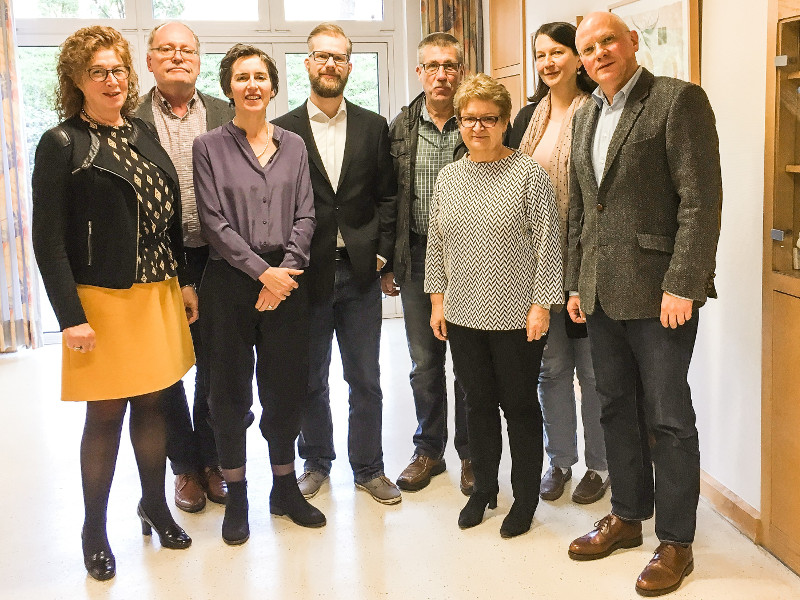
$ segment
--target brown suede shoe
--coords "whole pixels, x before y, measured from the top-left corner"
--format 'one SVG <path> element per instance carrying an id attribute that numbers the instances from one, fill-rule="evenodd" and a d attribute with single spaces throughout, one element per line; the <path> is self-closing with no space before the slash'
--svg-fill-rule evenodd
<path id="1" fill-rule="evenodd" d="M 192 513 L 202 510 L 206 504 L 206 498 L 201 481 L 200 477 L 197 473 L 193 473 L 180 474 L 175 476 L 175 493 L 174 500 L 177 507 L 184 511 Z"/>
<path id="2" fill-rule="evenodd" d="M 225 504 L 227 496 L 227 487 L 220 466 L 208 466 L 203 469 L 202 477 L 203 476 L 204 489 L 209 500 L 219 504 Z"/>
<path id="3" fill-rule="evenodd" d="M 429 485 L 432 477 L 436 475 L 440 474 L 446 470 L 446 465 L 444 459 L 437 460 L 426 456 L 420 455 L 415 453 L 412 457 L 411 461 L 398 478 L 396 483 L 401 490 L 408 491 L 418 491 Z"/>
<path id="4" fill-rule="evenodd" d="M 475 481 L 472 465 L 470 459 L 462 459 L 461 462 L 460 490 L 464 495 L 469 496 L 473 493 L 474 489 Z"/>
<path id="5" fill-rule="evenodd" d="M 635 589 L 640 595 L 650 597 L 663 595 L 676 590 L 681 584 L 684 578 L 693 571 L 693 555 L 691 545 L 686 547 L 676 544 L 662 542 L 656 550 L 653 557 L 638 578 Z"/>
<path id="6" fill-rule="evenodd" d="M 601 499 L 604 495 L 609 484 L 610 479 L 608 476 L 604 482 L 602 477 L 592 470 L 587 470 L 584 476 L 574 490 L 572 496 L 573 502 L 581 504 L 591 504 Z"/>
<path id="7" fill-rule="evenodd" d="M 540 497 L 545 500 L 550 501 L 554 501 L 561 497 L 564 491 L 566 483 L 571 479 L 572 473 L 571 468 L 567 468 L 566 473 L 556 466 L 551 466 L 547 471 L 540 484 Z"/>
<path id="8" fill-rule="evenodd" d="M 574 560 L 593 560 L 605 557 L 618 549 L 636 547 L 642 545 L 642 527 L 639 521 L 627 522 L 610 513 L 597 522 L 593 531 L 575 540 L 570 544 L 568 554 Z"/>

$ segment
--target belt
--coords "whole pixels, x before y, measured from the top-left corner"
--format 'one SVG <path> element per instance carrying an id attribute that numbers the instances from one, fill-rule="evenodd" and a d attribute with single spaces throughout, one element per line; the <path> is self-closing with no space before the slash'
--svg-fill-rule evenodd
<path id="1" fill-rule="evenodd" d="M 344 247 L 337 247 L 335 250 L 335 260 L 339 261 L 344 260 L 350 261 L 348 250 Z"/>

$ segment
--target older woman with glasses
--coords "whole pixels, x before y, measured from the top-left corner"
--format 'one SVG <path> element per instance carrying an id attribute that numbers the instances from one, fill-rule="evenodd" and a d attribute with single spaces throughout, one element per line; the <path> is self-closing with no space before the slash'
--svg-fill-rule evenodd
<path id="1" fill-rule="evenodd" d="M 504 410 L 513 465 L 511 478 L 514 502 L 500 529 L 502 538 L 514 537 L 529 530 L 537 504 L 542 460 L 542 418 L 537 397 L 538 372 L 548 328 L 550 304 L 563 302 L 562 265 L 554 191 L 546 172 L 531 157 L 504 147 L 502 141 L 511 113 L 511 98 L 506 88 L 482 73 L 465 80 L 454 96 L 455 110 L 468 155 L 440 170 L 431 202 L 425 286 L 432 300 L 431 326 L 438 340 L 449 339 L 454 363 L 466 393 L 469 446 L 475 478 L 475 490 L 457 519 L 461 529 L 481 524 L 486 507 L 497 507 L 499 465 L 502 447 L 499 408 Z"/>
<path id="2" fill-rule="evenodd" d="M 37 148 L 33 176 L 33 244 L 44 284 L 62 330 L 62 399 L 88 401 L 80 454 L 85 513 L 82 540 L 85 567 L 94 579 L 105 580 L 115 576 L 115 560 L 106 535 L 107 506 L 125 412 L 130 405 L 130 434 L 142 486 L 142 497 L 137 510 L 145 536 L 156 530 L 163 548 L 184 549 L 192 540 L 172 518 L 165 497 L 165 432 L 162 391 L 178 381 L 194 363 L 188 324 L 197 318 L 197 298 L 185 271 L 178 178 L 170 159 L 144 122 L 131 116 L 137 101 L 137 77 L 132 68 L 129 43 L 111 27 L 93 26 L 78 30 L 63 43 L 58 61 L 57 111 L 67 120 L 44 134 Z"/>

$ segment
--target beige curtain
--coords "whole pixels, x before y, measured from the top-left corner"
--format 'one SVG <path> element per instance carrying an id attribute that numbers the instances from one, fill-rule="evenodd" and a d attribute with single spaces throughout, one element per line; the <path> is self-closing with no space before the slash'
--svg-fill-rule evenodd
<path id="1" fill-rule="evenodd" d="M 468 73 L 478 73 L 484 70 L 482 0 L 421 0 L 422 37 L 438 31 L 449 33 L 455 37 L 463 44 L 465 53 L 465 67 Z"/>
<path id="2" fill-rule="evenodd" d="M 38 307 L 38 284 L 32 248 L 30 225 L 31 204 L 24 146 L 24 134 L 20 112 L 20 89 L 17 77 L 15 50 L 15 33 L 10 0 L 0 0 L 1 17 L 0 32 L 0 105 L 2 111 L 0 118 L 0 241 L 2 248 L 0 255 L 0 352 L 11 352 L 23 347 L 36 347 L 41 345 L 41 328 Z"/>

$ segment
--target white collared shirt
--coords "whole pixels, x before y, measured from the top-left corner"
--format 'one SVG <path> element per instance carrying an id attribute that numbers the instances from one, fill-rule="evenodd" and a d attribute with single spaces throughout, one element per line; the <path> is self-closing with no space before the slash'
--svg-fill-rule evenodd
<path id="1" fill-rule="evenodd" d="M 347 121 L 346 103 L 343 99 L 335 115 L 331 119 L 309 99 L 307 107 L 313 137 L 330 182 L 335 193 L 337 191 L 341 170 L 346 139 Z"/>
<path id="2" fill-rule="evenodd" d="M 613 104 L 610 104 L 599 86 L 592 93 L 592 97 L 597 104 L 600 112 L 593 140 L 592 151 L 592 164 L 598 185 L 600 184 L 604 171 L 611 140 L 620 120 L 624 108 L 631 91 L 638 81 L 643 67 L 639 67 L 635 73 L 620 91 L 613 97 Z"/>

